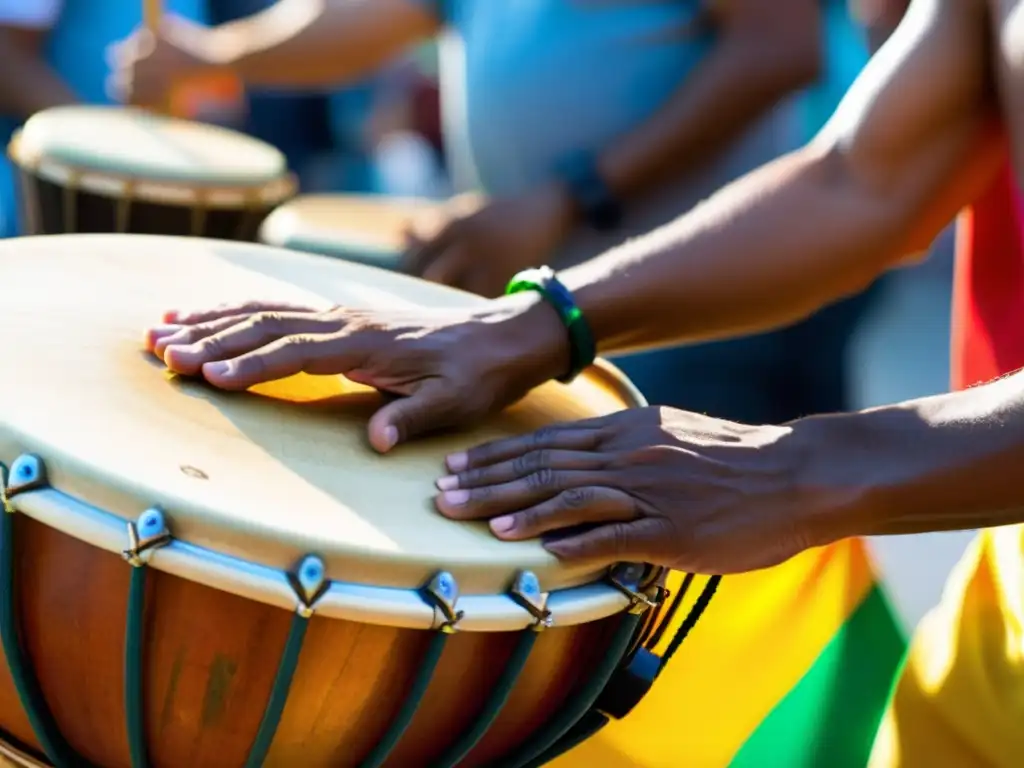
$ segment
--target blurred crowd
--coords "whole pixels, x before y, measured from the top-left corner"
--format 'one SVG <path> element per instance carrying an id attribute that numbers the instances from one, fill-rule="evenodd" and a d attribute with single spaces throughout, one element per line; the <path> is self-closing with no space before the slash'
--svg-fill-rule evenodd
<path id="1" fill-rule="evenodd" d="M 63 104 L 133 102 L 244 131 L 280 148 L 305 192 L 341 192 L 458 200 L 463 192 L 484 193 L 482 208 L 453 207 L 449 225 L 428 236 L 410 230 L 403 268 L 423 277 L 494 296 L 515 272 L 530 265 L 573 265 L 665 224 L 741 174 L 814 139 L 876 47 L 897 23 L 905 3 L 884 0 L 374 0 L 168 0 L 156 34 L 143 29 L 141 0 L 0 0 L 0 140 L 6 143 L 17 126 L 36 111 Z M 849 341 L 884 287 L 884 281 L 789 328 L 748 338 L 641 353 L 617 361 L 652 401 L 747 422 L 778 423 L 811 413 L 850 409 Z M 4 161 L 0 165 L 0 236 L 17 236 L 15 173 Z"/>

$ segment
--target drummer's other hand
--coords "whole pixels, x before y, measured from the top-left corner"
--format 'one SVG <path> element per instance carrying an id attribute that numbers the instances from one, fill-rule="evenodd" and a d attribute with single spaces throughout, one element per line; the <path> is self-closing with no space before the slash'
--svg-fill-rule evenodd
<path id="1" fill-rule="evenodd" d="M 428 214 L 424 225 L 414 219 L 407 234 L 408 249 L 403 260 L 403 271 L 436 282 L 452 286 L 488 297 L 501 296 L 510 279 L 519 271 L 544 264 L 564 239 L 574 222 L 574 206 L 560 185 L 552 184 L 520 197 L 495 200 L 468 214 L 457 207 L 447 224 L 438 230 L 435 213 Z"/>
<path id="2" fill-rule="evenodd" d="M 107 58 L 110 69 L 107 87 L 110 96 L 119 101 L 140 106 L 154 107 L 165 104 L 176 81 L 213 65 L 210 52 L 206 52 L 208 29 L 180 17 L 168 13 L 163 19 L 157 36 L 145 28 L 136 29 L 128 38 L 108 46 Z"/>
<path id="3" fill-rule="evenodd" d="M 145 345 L 175 373 L 203 377 L 218 389 L 239 390 L 302 372 L 315 375 L 343 374 L 350 380 L 401 396 L 382 406 L 369 423 L 370 442 L 378 451 L 387 451 L 399 443 L 426 432 L 468 423 L 511 404 L 540 383 L 564 374 L 569 365 L 569 338 L 555 311 L 537 295 L 520 294 L 466 310 L 381 312 L 260 302 L 189 312 L 167 312 L 162 325 L 146 331 Z"/>
<path id="4" fill-rule="evenodd" d="M 776 565 L 815 543 L 815 517 L 824 507 L 851 499 L 850 489 L 831 491 L 806 468 L 822 464 L 807 458 L 826 453 L 828 445 L 813 446 L 802 421 L 785 426 L 747 426 L 669 408 L 650 407 L 623 411 L 601 418 L 552 426 L 534 433 L 481 445 L 448 458 L 449 475 L 438 480 L 437 508 L 453 519 L 489 519 L 492 532 L 505 541 L 544 537 L 546 549 L 563 559 L 608 564 L 621 561 L 648 562 L 690 572 L 713 574 L 740 572 Z"/>

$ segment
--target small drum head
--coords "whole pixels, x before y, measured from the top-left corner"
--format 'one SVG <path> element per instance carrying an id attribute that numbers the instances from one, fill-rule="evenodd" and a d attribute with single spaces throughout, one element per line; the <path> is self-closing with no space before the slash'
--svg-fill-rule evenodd
<path id="1" fill-rule="evenodd" d="M 396 268 L 406 247 L 404 232 L 409 223 L 436 214 L 440 223 L 444 211 L 439 201 L 409 198 L 399 199 L 385 197 L 336 194 L 302 195 L 277 208 L 263 221 L 259 240 L 268 244 L 391 269 Z"/>
<path id="2" fill-rule="evenodd" d="M 283 154 L 266 143 L 233 131 L 215 126 L 156 115 L 135 109 L 99 106 L 66 106 L 43 111 L 30 118 L 12 142 L 9 151 L 15 163 L 54 183 L 66 183 L 70 179 L 81 188 L 97 192 L 121 179 L 142 180 L 153 185 L 161 184 L 191 188 L 233 188 L 251 190 L 270 188 L 262 197 L 283 197 L 290 193 L 292 185 Z"/>
<path id="3" fill-rule="evenodd" d="M 452 307 L 482 301 L 467 294 L 386 271 L 260 246 L 193 239 L 135 236 L 71 235 L 0 242 L 0 275 L 6 375 L 0 378 L 0 459 L 9 465 L 26 452 L 42 456 L 53 488 L 87 505 L 74 514 L 57 508 L 52 496 L 19 495 L 19 510 L 115 552 L 123 545 L 83 519 L 99 510 L 117 519 L 116 535 L 151 506 L 163 509 L 174 539 L 247 564 L 246 568 L 287 572 L 311 552 L 322 558 L 328 578 L 345 584 L 416 590 L 441 569 L 453 574 L 463 595 L 504 594 L 520 569 L 533 571 L 546 591 L 595 582 L 602 575 L 587 567 L 565 567 L 536 542 L 504 543 L 493 538 L 485 525 L 451 522 L 435 512 L 432 499 L 445 454 L 485 440 L 529 431 L 554 422 L 601 415 L 640 403 L 639 394 L 605 367 L 594 368 L 569 386 L 549 383 L 476 430 L 416 441 L 381 457 L 366 444 L 366 419 L 382 403 L 380 394 L 339 377 L 299 376 L 241 394 L 221 393 L 198 381 L 174 377 L 142 348 L 141 333 L 167 310 L 256 298 L 277 298 L 326 307 L 337 303 L 366 308 Z M 154 566 L 164 568 L 184 551 L 169 547 L 154 553 Z M 202 582 L 221 565 L 200 574 L 183 574 Z"/>

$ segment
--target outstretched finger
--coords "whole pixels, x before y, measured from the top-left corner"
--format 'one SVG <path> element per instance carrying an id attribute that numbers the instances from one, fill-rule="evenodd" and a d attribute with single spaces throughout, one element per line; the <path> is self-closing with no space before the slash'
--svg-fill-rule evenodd
<path id="1" fill-rule="evenodd" d="M 263 312 L 312 313 L 326 311 L 330 306 L 325 302 L 323 306 L 315 306 L 290 302 L 263 300 L 252 300 L 244 302 L 226 303 L 211 308 L 183 309 L 174 309 L 166 311 L 162 318 L 163 323 L 189 325 L 208 322 L 230 316 L 241 315 L 250 315 Z"/>
<path id="2" fill-rule="evenodd" d="M 504 484 L 467 489 L 444 491 L 436 497 L 436 505 L 439 511 L 449 518 L 463 520 L 489 518 L 530 508 L 548 500 L 569 489 L 591 486 L 601 486 L 607 477 L 604 473 L 584 470 L 560 470 L 542 469 L 530 475 Z"/>
<path id="3" fill-rule="evenodd" d="M 540 449 L 528 452 L 514 459 L 442 477 L 436 481 L 437 488 L 442 491 L 473 488 L 507 483 L 534 473 L 542 469 L 563 470 L 599 470 L 607 460 L 607 456 L 596 452 L 584 451 Z"/>
<path id="4" fill-rule="evenodd" d="M 144 341 L 146 349 L 162 360 L 167 346 L 174 345 L 186 345 L 191 344 L 205 337 L 229 328 L 246 320 L 250 316 L 244 315 L 235 315 L 195 325 L 167 324 L 150 328 L 145 331 Z"/>
<path id="5" fill-rule="evenodd" d="M 663 519 L 655 517 L 645 517 L 627 522 L 615 522 L 597 527 L 577 535 L 544 543 L 546 549 L 563 560 L 592 562 L 596 565 L 608 565 L 620 562 L 645 562 L 651 560 L 651 554 L 664 549 L 670 534 Z"/>
<path id="6" fill-rule="evenodd" d="M 495 518 L 490 521 L 490 528 L 498 538 L 511 541 L 535 538 L 543 534 L 586 524 L 611 523 L 635 520 L 641 515 L 635 499 L 621 490 L 611 488 L 586 486 L 569 489 L 534 507 Z"/>
<path id="7" fill-rule="evenodd" d="M 202 326 L 212 330 L 207 333 L 200 333 L 194 341 L 164 343 L 162 356 L 165 363 L 171 371 L 185 375 L 196 375 L 208 363 L 230 359 L 259 349 L 279 340 L 306 335 L 325 335 L 339 331 L 339 322 L 319 314 L 285 313 L 262 313 L 250 316 L 240 321 L 229 322 L 230 318 L 194 326 L 193 330 Z"/>
<path id="8" fill-rule="evenodd" d="M 600 428 L 604 425 L 604 417 L 554 425 L 526 434 L 481 444 L 466 451 L 449 455 L 445 460 L 449 472 L 456 473 L 513 460 L 533 452 L 545 450 L 593 451 L 598 447 L 603 436 Z"/>
<path id="9" fill-rule="evenodd" d="M 352 337 L 338 333 L 322 335 L 300 335 L 281 338 L 265 346 L 234 357 L 204 363 L 201 368 L 202 375 L 212 385 L 222 389 L 233 391 L 245 390 L 258 384 L 285 378 L 300 373 L 319 375 L 343 374 L 349 370 L 363 366 L 369 353 L 365 345 L 352 343 Z"/>

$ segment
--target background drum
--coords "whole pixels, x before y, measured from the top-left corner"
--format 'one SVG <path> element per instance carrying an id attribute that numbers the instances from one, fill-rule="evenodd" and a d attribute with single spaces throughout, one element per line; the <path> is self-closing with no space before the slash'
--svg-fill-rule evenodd
<path id="1" fill-rule="evenodd" d="M 445 220 L 447 205 L 437 200 L 337 194 L 299 195 L 270 214 L 261 227 L 259 239 L 267 244 L 390 269 L 396 269 L 406 248 L 404 232 L 413 220 L 427 231 L 438 230 Z"/>
<path id="2" fill-rule="evenodd" d="M 26 751 L 44 751 L 57 765 L 143 766 L 335 766 L 523 766 L 533 761 L 594 699 L 622 656 L 654 632 L 658 611 L 643 611 L 646 569 L 567 568 L 535 542 L 499 543 L 482 523 L 456 523 L 436 515 L 431 500 L 444 455 L 475 442 L 642 404 L 639 394 L 612 367 L 599 363 L 570 386 L 550 383 L 474 431 L 417 441 L 381 458 L 365 444 L 365 422 L 381 395 L 341 377 L 299 376 L 232 396 L 173 376 L 141 349 L 140 330 L 170 308 L 256 297 L 369 307 L 452 306 L 480 300 L 466 294 L 392 273 L 271 248 L 194 239 L 95 235 L 21 239 L 0 243 L 6 359 L 18 374 L 0 378 L 0 434 L 0 458 L 9 468 L 0 527 L 0 631 L 6 663 L 0 666 L 0 727 Z"/>
<path id="3" fill-rule="evenodd" d="M 268 144 L 226 129 L 119 107 L 77 106 L 55 108 L 35 114 L 14 136 L 7 151 L 20 171 L 22 229 L 29 234 L 108 232 L 205 236 L 218 239 L 254 240 L 260 223 L 271 209 L 294 194 L 295 184 L 282 154 Z"/>

